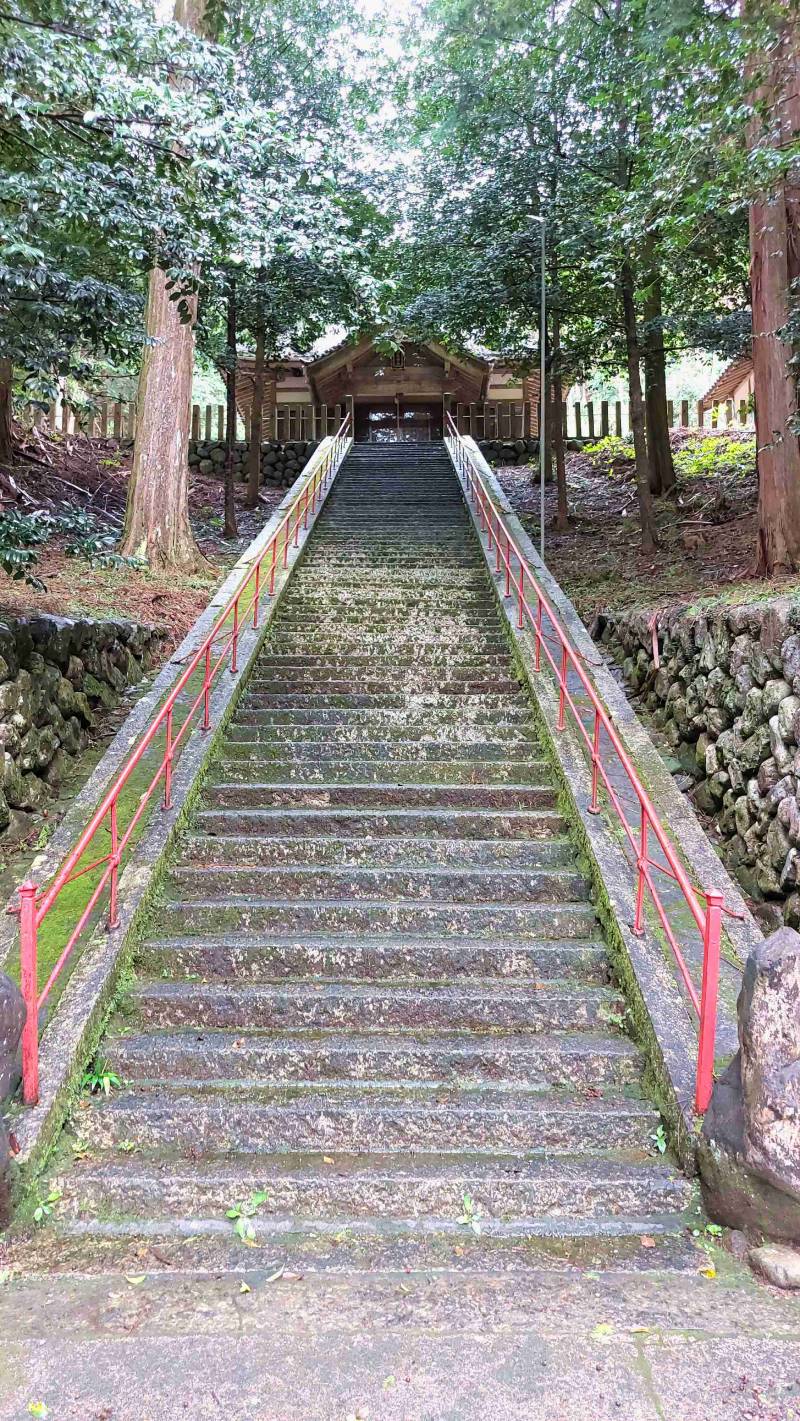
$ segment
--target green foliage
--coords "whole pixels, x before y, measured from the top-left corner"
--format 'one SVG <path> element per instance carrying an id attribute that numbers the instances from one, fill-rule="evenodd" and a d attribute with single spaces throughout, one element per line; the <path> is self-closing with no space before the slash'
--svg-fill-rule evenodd
<path id="1" fill-rule="evenodd" d="M 754 476 L 756 471 L 756 438 L 739 439 L 727 437 L 723 434 L 693 436 L 682 449 L 673 454 L 677 475 L 682 479 L 724 477 L 742 479 Z"/>
<path id="2" fill-rule="evenodd" d="M 35 1224 L 40 1225 L 46 1222 L 50 1218 L 62 1196 L 63 1191 L 55 1185 L 45 1196 L 39 1196 L 33 1211 L 33 1220 Z"/>
<path id="3" fill-rule="evenodd" d="M 256 1191 L 248 1199 L 230 1207 L 226 1212 L 226 1217 L 232 1221 L 235 1234 L 242 1242 L 251 1246 L 255 1244 L 256 1238 L 256 1230 L 253 1221 L 259 1210 L 268 1200 L 268 1193 L 264 1191 Z"/>
<path id="4" fill-rule="evenodd" d="M 634 460 L 635 454 L 633 444 L 617 436 L 606 436 L 590 444 L 585 444 L 582 451 L 596 469 L 607 474 L 614 474 L 614 465 L 629 464 Z"/>
<path id="5" fill-rule="evenodd" d="M 0 514 L 0 568 L 14 580 L 23 580 L 39 590 L 45 586 L 33 571 L 38 559 L 38 550 L 53 539 L 64 539 L 64 552 L 69 556 L 82 558 L 97 566 L 105 567 L 121 565 L 130 561 L 113 552 L 117 536 L 101 525 L 92 513 L 79 509 L 66 509 L 58 513 L 42 509 L 27 513 L 11 508 Z"/>
<path id="6" fill-rule="evenodd" d="M 121 1088 L 122 1082 L 120 1077 L 116 1074 L 104 1063 L 98 1063 L 85 1072 L 82 1079 L 82 1085 L 83 1089 L 94 1095 L 102 1094 L 106 1096 L 110 1095 L 112 1090 Z"/>

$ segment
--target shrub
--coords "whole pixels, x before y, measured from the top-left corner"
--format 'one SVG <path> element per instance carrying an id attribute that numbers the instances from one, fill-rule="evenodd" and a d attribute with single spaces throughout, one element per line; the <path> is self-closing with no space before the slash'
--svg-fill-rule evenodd
<path id="1" fill-rule="evenodd" d="M 583 454 L 588 457 L 594 468 L 607 474 L 612 474 L 614 464 L 628 463 L 633 461 L 635 457 L 635 451 L 632 444 L 617 436 L 605 436 L 599 440 L 583 447 Z"/>
<path id="2" fill-rule="evenodd" d="M 33 571 L 37 558 L 36 549 L 56 537 L 64 538 L 66 555 L 73 557 L 82 557 L 94 565 L 108 567 L 130 562 L 112 551 L 117 536 L 100 525 L 93 514 L 79 509 L 55 513 L 41 509 L 28 514 L 11 507 L 0 514 L 0 568 L 14 580 L 24 580 L 30 585 L 42 591 L 44 585 Z"/>
<path id="3" fill-rule="evenodd" d="M 683 479 L 708 478 L 723 476 L 741 479 L 754 475 L 756 471 L 756 438 L 731 438 L 724 435 L 698 435 L 691 438 L 682 449 L 675 452 L 674 461 L 678 477 Z"/>

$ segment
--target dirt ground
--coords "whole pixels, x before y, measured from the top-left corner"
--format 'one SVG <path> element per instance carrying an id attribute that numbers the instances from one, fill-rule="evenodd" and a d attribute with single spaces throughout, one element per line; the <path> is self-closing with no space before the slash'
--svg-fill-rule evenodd
<path id="1" fill-rule="evenodd" d="M 567 474 L 571 527 L 565 534 L 555 532 L 556 492 L 554 484 L 546 489 L 546 561 L 588 624 L 599 609 L 637 606 L 657 608 L 721 597 L 735 601 L 755 600 L 800 589 L 798 578 L 755 579 L 752 574 L 755 557 L 757 488 L 756 475 L 682 478 L 676 490 L 656 501 L 660 546 L 653 557 L 641 553 L 636 494 L 630 464 L 609 473 L 598 470 L 584 453 L 568 455 Z M 538 470 L 532 467 L 500 468 L 497 477 L 538 546 Z M 676 430 L 673 441 L 677 449 L 686 435 Z"/>
<path id="2" fill-rule="evenodd" d="M 197 575 L 159 575 L 135 565 L 106 566 L 66 554 L 63 539 L 54 539 L 39 549 L 35 573 L 45 587 L 40 590 L 0 572 L 0 617 L 44 611 L 60 615 L 121 616 L 167 628 L 166 656 L 180 642 L 229 568 L 267 520 L 283 496 L 284 490 L 263 489 L 257 510 L 244 509 L 244 485 L 236 485 L 238 537 L 234 542 L 223 539 L 223 488 L 221 480 L 204 477 L 193 471 L 190 484 L 190 517 L 198 545 L 209 566 Z M 83 436 L 43 436 L 35 430 L 20 444 L 15 465 L 0 470 L 0 507 L 15 507 L 25 514 L 42 507 L 55 513 L 77 509 L 87 510 L 110 536 L 121 534 L 132 452 L 113 439 L 88 439 Z"/>

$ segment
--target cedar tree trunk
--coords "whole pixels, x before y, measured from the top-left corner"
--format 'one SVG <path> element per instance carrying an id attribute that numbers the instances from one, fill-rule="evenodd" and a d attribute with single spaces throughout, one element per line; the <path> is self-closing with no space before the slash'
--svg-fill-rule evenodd
<path id="1" fill-rule="evenodd" d="M 248 482 L 246 504 L 247 508 L 253 508 L 257 505 L 261 475 L 261 453 L 262 431 L 265 396 L 265 333 L 263 311 L 259 303 L 256 327 L 256 337 L 251 418 L 250 444 L 248 458 Z"/>
<path id="2" fill-rule="evenodd" d="M 153 569 L 194 571 L 204 564 L 193 538 L 188 514 L 188 446 L 190 434 L 196 298 L 188 299 L 190 320 L 181 322 L 177 301 L 171 300 L 165 273 L 157 267 L 150 272 L 144 325 L 149 343 L 144 347 L 137 391 L 137 424 L 121 551 L 123 555 L 144 558 Z M 203 32 L 205 0 L 174 0 L 173 18 L 196 35 Z M 164 0 L 157 0 L 157 16 L 166 18 Z"/>
<path id="3" fill-rule="evenodd" d="M 236 323 L 237 319 L 235 278 L 231 276 L 229 281 L 227 303 L 226 412 L 226 453 L 224 483 L 224 537 L 230 539 L 236 538 L 238 533 L 236 521 L 234 489 L 234 447 L 236 439 L 237 410 L 236 401 L 237 341 Z M 260 430 L 255 430 L 256 442 L 260 447 Z M 251 442 L 255 436 L 251 426 Z"/>
<path id="4" fill-rule="evenodd" d="M 561 372 L 560 328 L 560 315 L 554 308 L 552 320 L 553 359 L 552 372 L 552 440 L 555 453 L 557 494 L 557 506 L 556 529 L 561 532 L 566 531 L 569 526 L 565 461 L 565 448 L 562 415 L 563 396 Z"/>
<path id="5" fill-rule="evenodd" d="M 797 377 L 789 363 L 796 351 L 779 335 L 792 310 L 792 286 L 800 277 L 800 176 L 795 169 L 750 206 L 752 339 L 759 493 L 756 572 L 766 575 L 800 569 L 800 444 L 797 433 L 798 405 Z M 756 97 L 767 104 L 770 143 L 776 148 L 785 146 L 800 129 L 800 22 L 788 17 L 776 44 L 769 76 Z M 759 121 L 754 122 L 749 138 L 752 145 L 764 137 Z"/>
<path id="6" fill-rule="evenodd" d="M 182 323 L 177 302 L 171 299 L 165 273 L 158 269 L 150 273 L 145 320 L 146 333 L 155 342 L 144 347 L 138 387 L 136 436 L 121 549 L 122 555 L 145 559 L 152 569 L 194 571 L 204 562 L 194 542 L 188 516 L 188 446 L 190 433 L 194 340 L 193 326 L 195 301 L 191 300 L 192 320 Z"/>
<path id="7" fill-rule="evenodd" d="M 652 241 L 648 245 L 648 258 L 652 264 L 647 275 L 647 289 L 644 301 L 644 320 L 649 324 L 644 351 L 646 421 L 651 492 L 660 494 L 675 486 L 676 477 L 669 437 L 669 431 L 664 342 L 660 321 L 663 313 L 662 302 L 661 275 L 656 264 Z"/>
<path id="8" fill-rule="evenodd" d="M 635 303 L 633 274 L 629 261 L 624 261 L 620 271 L 620 289 L 622 301 L 626 348 L 631 421 L 635 453 L 636 478 L 641 527 L 642 549 L 648 553 L 655 550 L 657 541 L 650 484 L 645 429 L 644 403 L 642 391 L 640 367 L 640 351 Z"/>
<path id="9" fill-rule="evenodd" d="M 0 360 L 0 463 L 11 464 L 13 457 L 12 412 L 13 367 L 10 359 L 3 356 Z"/>

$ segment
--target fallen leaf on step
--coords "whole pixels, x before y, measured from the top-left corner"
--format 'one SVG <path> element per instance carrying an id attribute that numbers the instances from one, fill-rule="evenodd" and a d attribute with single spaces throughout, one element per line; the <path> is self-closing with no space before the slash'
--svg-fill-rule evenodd
<path id="1" fill-rule="evenodd" d="M 323 1159 L 323 1163 L 330 1165 L 333 1165 L 335 1162 L 334 1158 L 324 1154 Z"/>
<path id="2" fill-rule="evenodd" d="M 640 1237 L 640 1243 L 643 1248 L 652 1248 L 656 1247 L 656 1240 L 651 1236 L 644 1235 Z"/>
<path id="3" fill-rule="evenodd" d="M 251 1292 L 251 1287 L 244 1281 L 240 1283 L 239 1290 L 240 1294 L 246 1294 Z"/>
<path id="4" fill-rule="evenodd" d="M 282 1265 L 266 1278 L 266 1282 L 269 1283 L 276 1281 L 284 1275 L 285 1271 L 285 1265 Z"/>
<path id="5" fill-rule="evenodd" d="M 609 1323 L 604 1322 L 596 1325 L 592 1332 L 592 1337 L 598 1340 L 607 1340 L 613 1332 L 613 1326 Z"/>
<path id="6" fill-rule="evenodd" d="M 126 1275 L 126 1282 L 134 1286 L 139 1286 L 145 1281 L 147 1274 L 141 1275 Z"/>
<path id="7" fill-rule="evenodd" d="M 699 1270 L 701 1275 L 710 1279 L 717 1277 L 717 1273 L 714 1263 L 709 1261 L 704 1267 Z"/>

